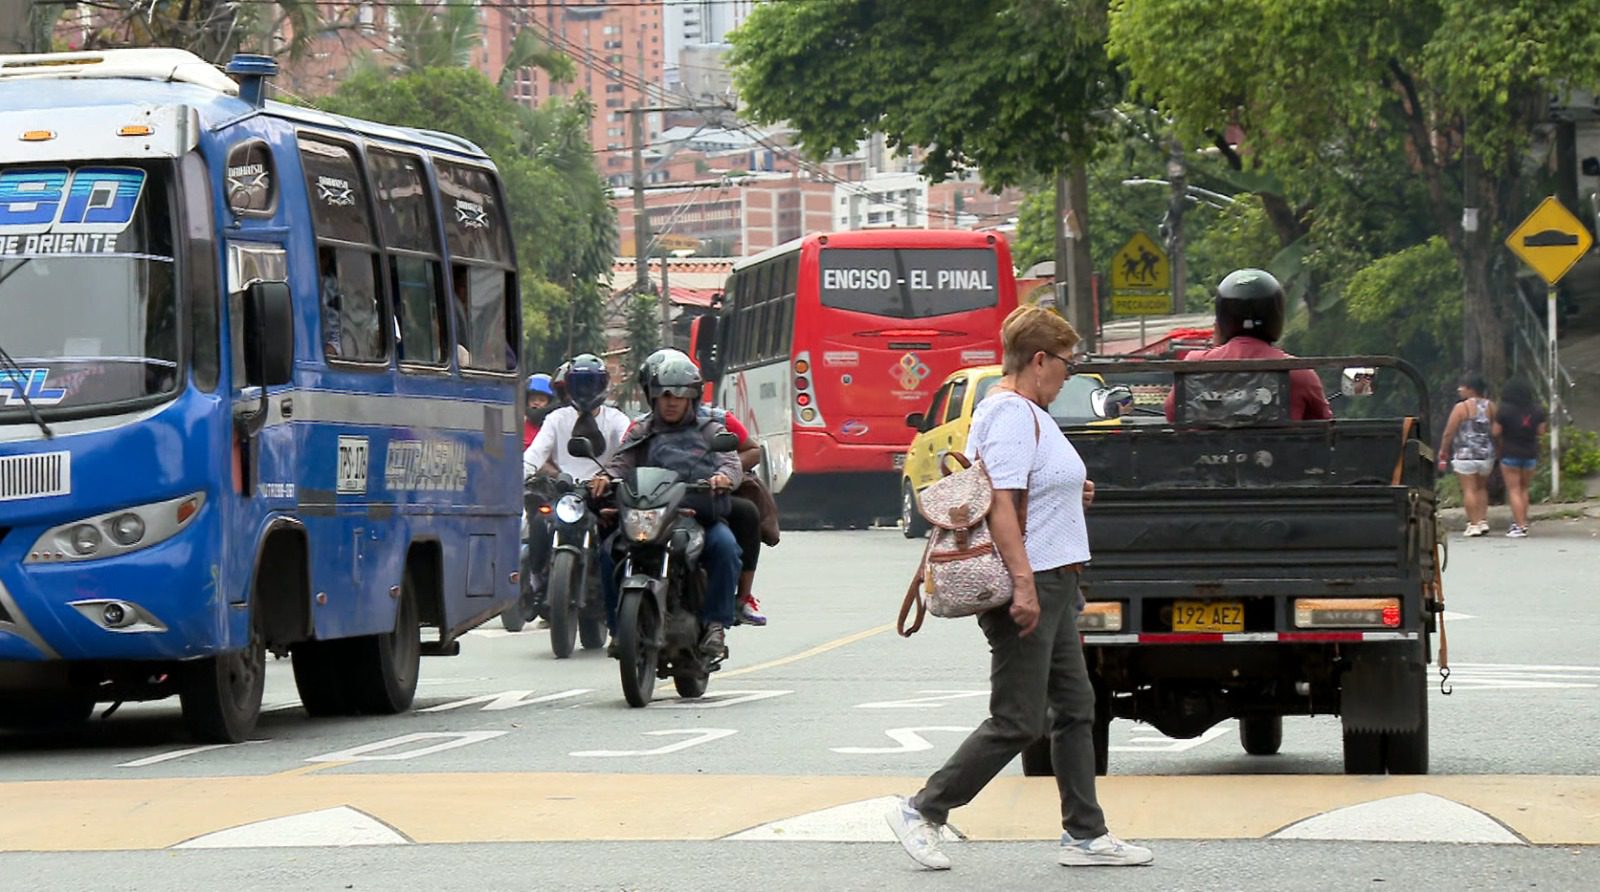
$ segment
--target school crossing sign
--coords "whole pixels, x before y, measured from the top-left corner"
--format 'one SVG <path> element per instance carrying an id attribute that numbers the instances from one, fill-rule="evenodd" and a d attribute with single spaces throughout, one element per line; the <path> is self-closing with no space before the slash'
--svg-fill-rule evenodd
<path id="1" fill-rule="evenodd" d="M 1548 285 L 1554 286 L 1589 250 L 1593 241 L 1584 225 L 1554 197 L 1550 195 L 1505 239 L 1507 246 L 1542 277 Z"/>
<path id="2" fill-rule="evenodd" d="M 1155 241 L 1143 232 L 1137 232 L 1114 254 L 1111 272 L 1112 295 L 1111 309 L 1118 316 L 1141 315 L 1162 315 L 1171 312 L 1170 269 L 1168 257 Z"/>

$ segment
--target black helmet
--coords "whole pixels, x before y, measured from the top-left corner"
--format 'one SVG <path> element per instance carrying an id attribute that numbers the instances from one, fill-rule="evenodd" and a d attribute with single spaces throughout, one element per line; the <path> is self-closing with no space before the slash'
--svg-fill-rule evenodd
<path id="1" fill-rule="evenodd" d="M 681 357 L 687 360 L 689 357 L 681 351 L 671 348 L 661 348 L 648 355 L 638 369 L 637 382 L 640 389 L 648 398 L 650 394 L 650 383 L 655 370 L 663 360 L 669 357 Z"/>
<path id="2" fill-rule="evenodd" d="M 565 378 L 565 387 L 571 403 L 582 413 L 588 413 L 603 404 L 610 382 L 609 373 L 603 361 L 594 354 L 579 354 L 571 360 Z"/>
<path id="3" fill-rule="evenodd" d="M 665 356 L 656 366 L 650 377 L 649 395 L 652 402 L 664 393 L 688 398 L 697 402 L 701 397 L 703 380 L 699 369 L 686 355 Z"/>
<path id="4" fill-rule="evenodd" d="M 1215 321 L 1217 341 L 1221 345 L 1236 336 L 1245 335 L 1270 343 L 1275 342 L 1282 334 L 1285 311 L 1285 299 L 1282 287 L 1276 278 L 1267 271 L 1245 267 L 1226 276 L 1218 286 L 1215 298 Z"/>

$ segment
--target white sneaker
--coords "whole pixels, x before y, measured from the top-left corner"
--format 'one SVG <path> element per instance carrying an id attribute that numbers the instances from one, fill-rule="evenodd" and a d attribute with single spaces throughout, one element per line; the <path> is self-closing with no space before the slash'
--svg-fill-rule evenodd
<path id="1" fill-rule="evenodd" d="M 898 796 L 897 801 L 885 815 L 885 819 L 909 856 L 921 866 L 935 870 L 948 870 L 951 866 L 950 859 L 941 850 L 941 826 L 928 821 L 912 806 L 907 798 Z"/>
<path id="2" fill-rule="evenodd" d="M 1478 537 L 1486 534 L 1490 528 L 1486 521 L 1484 522 L 1469 522 L 1464 532 L 1464 537 Z"/>
<path id="3" fill-rule="evenodd" d="M 1150 864 L 1153 860 L 1153 853 L 1148 848 L 1126 843 L 1108 833 L 1090 840 L 1075 840 L 1063 835 L 1058 863 L 1064 866 L 1126 866 Z"/>
<path id="4" fill-rule="evenodd" d="M 1505 535 L 1509 538 L 1524 538 L 1528 535 L 1526 527 L 1515 524 L 1513 524 Z"/>

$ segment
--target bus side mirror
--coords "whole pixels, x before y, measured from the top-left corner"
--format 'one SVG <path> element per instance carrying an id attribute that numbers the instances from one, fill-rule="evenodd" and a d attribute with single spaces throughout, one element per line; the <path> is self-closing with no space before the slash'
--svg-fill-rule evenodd
<path id="1" fill-rule="evenodd" d="M 909 413 L 905 418 L 905 423 L 907 427 L 914 430 L 921 431 L 924 419 L 924 414 L 919 412 Z"/>
<path id="2" fill-rule="evenodd" d="M 262 387 L 286 384 L 291 381 L 293 368 L 293 311 L 290 289 L 286 282 L 255 281 L 249 285 L 245 298 L 245 373 L 248 384 Z"/>
<path id="3" fill-rule="evenodd" d="M 701 370 L 703 379 L 712 382 L 721 376 L 721 371 L 717 366 L 716 348 L 720 337 L 720 329 L 721 317 L 714 315 L 703 315 L 696 320 L 697 330 L 694 337 L 694 360 Z"/>

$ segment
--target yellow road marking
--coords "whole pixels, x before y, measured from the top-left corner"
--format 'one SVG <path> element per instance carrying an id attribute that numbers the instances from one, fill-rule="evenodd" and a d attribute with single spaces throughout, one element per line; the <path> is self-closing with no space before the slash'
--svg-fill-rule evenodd
<path id="1" fill-rule="evenodd" d="M 0 851 L 161 849 L 216 831 L 342 805 L 361 811 L 420 844 L 507 841 L 576 841 L 713 840 L 786 818 L 917 789 L 921 778 L 870 776 L 653 775 L 580 773 L 336 774 L 249 777 L 21 782 L 0 784 Z M 1139 839 L 1261 839 L 1292 823 L 1338 808 L 1417 792 L 1430 793 L 1485 813 L 1535 845 L 1600 845 L 1600 777 L 1496 776 L 1363 777 L 1323 776 L 1112 776 L 1099 783 L 1099 796 L 1118 835 Z M 970 805 L 955 812 L 952 820 L 973 840 L 1049 840 L 1059 836 L 1059 797 L 1053 779 L 1007 775 L 996 780 Z M 706 795 L 707 790 L 737 791 L 737 795 Z"/>
<path id="2" fill-rule="evenodd" d="M 716 674 L 718 679 L 733 677 L 770 669 L 790 664 L 816 656 L 883 633 L 894 628 L 893 622 L 842 637 L 785 657 L 729 671 L 721 671 Z"/>
<path id="3" fill-rule="evenodd" d="M 308 764 L 292 769 L 276 773 L 270 776 L 282 778 L 303 776 L 327 769 L 342 767 L 353 763 L 350 761 L 333 761 Z"/>

